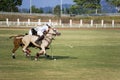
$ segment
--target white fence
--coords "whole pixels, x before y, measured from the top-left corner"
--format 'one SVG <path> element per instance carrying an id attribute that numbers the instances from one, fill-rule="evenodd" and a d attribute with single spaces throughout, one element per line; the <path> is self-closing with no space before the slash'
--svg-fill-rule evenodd
<path id="1" fill-rule="evenodd" d="M 55 27 L 60 27 L 75 28 L 120 28 L 120 24 L 116 23 L 115 24 L 115 20 L 111 20 L 111 23 L 106 23 L 104 22 L 106 21 L 102 20 L 98 23 L 94 23 L 94 20 L 90 20 L 89 23 L 83 23 L 83 22 L 82 18 L 79 22 L 80 23 L 74 23 L 72 19 L 69 20 L 69 23 L 62 23 L 61 19 L 59 22 L 52 22 L 51 18 L 50 20 L 49 18 L 48 22 L 41 22 L 41 18 L 40 20 L 39 18 L 37 22 L 31 22 L 31 21 L 29 18 L 28 20 L 23 22 L 18 19 L 15 21 L 9 21 L 8 17 L 6 20 L 7 21 L 0 21 L 0 27 L 33 27 L 38 25 L 47 24 L 45 23 L 50 23 Z"/>

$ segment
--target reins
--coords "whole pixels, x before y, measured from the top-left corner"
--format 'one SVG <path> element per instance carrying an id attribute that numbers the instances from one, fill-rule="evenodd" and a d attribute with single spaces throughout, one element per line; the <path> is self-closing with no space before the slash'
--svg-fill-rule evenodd
<path id="1" fill-rule="evenodd" d="M 49 39 L 50 41 L 51 39 L 51 41 L 55 39 L 51 38 L 50 38 L 46 36 L 45 36 L 44 40 L 45 40 L 50 43 Z"/>
<path id="2" fill-rule="evenodd" d="M 48 33 L 46 34 L 57 35 L 53 33 L 52 33 Z"/>

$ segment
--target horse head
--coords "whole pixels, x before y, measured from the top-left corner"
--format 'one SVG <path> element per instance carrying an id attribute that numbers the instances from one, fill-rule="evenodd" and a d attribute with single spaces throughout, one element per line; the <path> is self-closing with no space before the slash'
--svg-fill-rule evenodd
<path id="1" fill-rule="evenodd" d="M 58 30 L 54 28 L 50 28 L 49 32 L 48 33 L 48 34 L 52 34 L 54 36 L 60 36 L 61 34 Z"/>
<path id="2" fill-rule="evenodd" d="M 53 41 L 56 36 L 60 36 L 61 35 L 60 31 L 59 33 L 58 30 L 54 28 L 50 28 L 48 33 L 46 35 L 47 39 L 49 36 L 49 39 L 53 39 Z"/>
<path id="3" fill-rule="evenodd" d="M 57 29 L 53 28 L 53 30 L 55 33 L 55 35 L 60 36 L 61 34 Z"/>

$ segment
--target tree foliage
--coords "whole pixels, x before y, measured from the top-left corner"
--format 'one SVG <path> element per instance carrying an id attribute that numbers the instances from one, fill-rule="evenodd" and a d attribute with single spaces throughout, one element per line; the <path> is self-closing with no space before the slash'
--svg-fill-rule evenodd
<path id="1" fill-rule="evenodd" d="M 59 17 L 61 17 L 61 13 L 59 12 L 61 12 L 60 5 L 57 5 L 54 9 L 54 14 L 58 16 Z"/>
<path id="2" fill-rule="evenodd" d="M 117 7 L 119 7 L 120 5 L 120 0 L 106 0 L 107 2 Z"/>
<path id="3" fill-rule="evenodd" d="M 100 9 L 101 8 L 100 1 L 101 0 L 74 0 L 75 3 L 77 3 L 73 5 L 70 9 L 71 13 L 77 14 L 76 13 L 80 14 L 83 13 L 88 12 L 88 10 L 90 10 L 95 9 L 93 10 L 98 9 Z"/>
<path id="4" fill-rule="evenodd" d="M 34 5 L 30 8 L 32 9 L 32 13 L 43 13 L 43 12 L 42 8 L 36 8 Z"/>
<path id="5" fill-rule="evenodd" d="M 88 8 L 96 8 L 94 9 L 99 8 L 100 8 L 100 0 L 74 0 L 74 1 L 79 7 Z"/>
<path id="6" fill-rule="evenodd" d="M 0 11 L 5 11 L 10 12 L 14 11 L 17 12 L 18 10 L 18 6 L 22 5 L 22 0 L 0 0 Z"/>

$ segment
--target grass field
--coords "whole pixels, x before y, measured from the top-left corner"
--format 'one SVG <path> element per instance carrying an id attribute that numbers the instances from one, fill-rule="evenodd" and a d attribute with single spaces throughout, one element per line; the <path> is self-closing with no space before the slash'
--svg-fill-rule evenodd
<path id="1" fill-rule="evenodd" d="M 55 41 L 53 41 L 51 49 L 47 51 L 51 56 L 52 52 L 54 56 L 57 60 L 51 60 L 47 59 L 42 56 L 40 57 L 38 61 L 35 61 L 25 57 L 20 47 L 16 53 L 16 59 L 12 59 L 11 56 L 11 51 L 13 47 L 12 40 L 7 38 L 11 35 L 22 34 L 23 34 L 28 31 L 26 30 L 28 29 L 18 30 L 20 29 L 14 30 L 10 29 L 4 30 L 6 29 L 0 29 L 0 80 L 120 80 L 120 30 L 108 29 L 95 29 L 87 30 L 89 29 L 71 30 L 61 30 L 59 31 L 63 34 L 62 35 L 58 37 L 57 36 Z M 38 50 L 39 49 L 35 49 L 31 48 L 32 52 L 31 54 L 33 57 Z"/>

